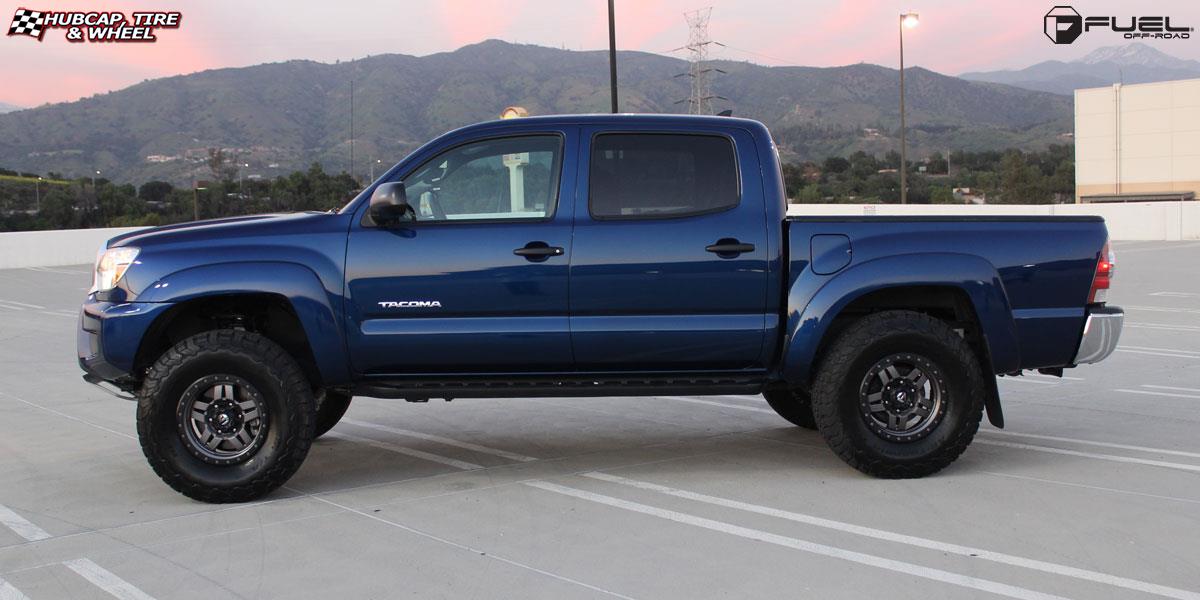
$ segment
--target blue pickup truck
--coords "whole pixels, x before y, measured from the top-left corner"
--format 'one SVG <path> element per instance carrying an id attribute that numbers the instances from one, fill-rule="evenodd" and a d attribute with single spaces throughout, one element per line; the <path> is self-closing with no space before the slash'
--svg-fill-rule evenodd
<path id="1" fill-rule="evenodd" d="M 77 349 L 86 380 L 137 402 L 137 430 L 146 458 L 163 481 L 187 496 L 209 502 L 249 501 L 279 487 L 301 466 L 313 440 L 337 424 L 354 395 L 424 401 L 430 398 L 759 394 L 788 422 L 819 431 L 835 453 L 862 473 L 891 478 L 925 476 L 946 467 L 968 447 L 985 411 L 993 425 L 1004 426 L 996 378 L 1035 369 L 1050 374 L 1107 357 L 1117 344 L 1124 313 L 1104 302 L 1114 269 L 1103 220 L 1091 217 L 854 217 L 788 216 L 778 153 L 766 128 L 756 121 L 722 117 L 598 115 L 526 118 L 478 124 L 448 133 L 417 149 L 339 211 L 230 218 L 142 230 L 111 239 L 98 255 L 94 287 L 83 305 Z"/>

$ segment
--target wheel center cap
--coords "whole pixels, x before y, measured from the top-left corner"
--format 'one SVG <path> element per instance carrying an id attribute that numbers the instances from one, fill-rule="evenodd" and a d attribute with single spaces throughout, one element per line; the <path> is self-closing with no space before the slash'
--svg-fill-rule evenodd
<path id="1" fill-rule="evenodd" d="M 222 413 L 217 418 L 217 422 L 219 426 L 223 427 L 227 427 L 231 422 L 231 418 L 228 414 Z"/>

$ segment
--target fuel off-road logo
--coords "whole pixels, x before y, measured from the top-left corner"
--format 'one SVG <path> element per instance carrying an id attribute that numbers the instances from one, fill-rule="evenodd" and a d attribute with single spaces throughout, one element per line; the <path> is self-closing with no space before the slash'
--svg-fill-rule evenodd
<path id="1" fill-rule="evenodd" d="M 118 11 L 41 11 L 24 8 L 17 8 L 7 35 L 30 36 L 41 42 L 47 30 L 52 28 L 65 29 L 65 39 L 71 42 L 136 42 L 145 43 L 157 41 L 156 33 L 157 29 L 175 29 L 179 27 L 182 16 L 178 11 L 155 11 L 133 12 L 128 15 Z"/>
<path id="2" fill-rule="evenodd" d="M 1060 5 L 1054 7 L 1044 16 L 1044 34 L 1056 44 L 1071 44 L 1084 33 L 1097 29 L 1123 34 L 1124 39 L 1189 39 L 1193 28 L 1189 26 L 1179 26 L 1172 24 L 1170 16 L 1093 16 L 1083 17 L 1071 6 Z"/>

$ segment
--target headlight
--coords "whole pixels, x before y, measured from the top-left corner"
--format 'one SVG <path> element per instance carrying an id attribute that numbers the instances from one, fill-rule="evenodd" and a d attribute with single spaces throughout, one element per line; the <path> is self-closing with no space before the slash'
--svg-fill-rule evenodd
<path id="1" fill-rule="evenodd" d="M 97 261 L 93 291 L 104 292 L 113 289 L 128 269 L 134 262 L 139 252 L 139 248 L 131 247 L 119 247 L 105 250 L 99 257 Z"/>

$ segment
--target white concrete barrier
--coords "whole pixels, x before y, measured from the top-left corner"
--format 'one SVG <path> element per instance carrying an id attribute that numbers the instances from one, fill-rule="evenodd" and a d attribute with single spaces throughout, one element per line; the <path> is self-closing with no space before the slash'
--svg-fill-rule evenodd
<path id="1" fill-rule="evenodd" d="M 787 213 L 793 216 L 854 216 L 871 215 L 892 216 L 945 215 L 949 216 L 1026 215 L 1097 215 L 1105 217 L 1112 240 L 1200 240 L 1200 201 L 1105 204 L 1024 205 L 936 205 L 790 204 Z M 104 228 L 0 233 L 0 269 L 41 266 L 45 267 L 92 263 L 101 244 L 110 238 L 139 228 Z"/>
<path id="2" fill-rule="evenodd" d="M 99 246 L 112 237 L 139 229 L 135 227 L 129 228 L 107 228 L 18 232 L 0 233 L 0 269 L 31 267 L 39 266 L 44 267 L 94 263 Z"/>
<path id="3" fill-rule="evenodd" d="M 1097 204 L 1025 205 L 931 205 L 911 204 L 907 205 L 885 204 L 791 204 L 788 208 L 788 216 L 852 216 L 875 215 L 903 216 L 940 215 L 952 216 L 1097 215 L 1105 218 L 1111 240 L 1156 240 L 1163 241 L 1200 240 L 1200 201 L 1154 202 Z"/>

